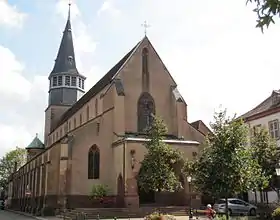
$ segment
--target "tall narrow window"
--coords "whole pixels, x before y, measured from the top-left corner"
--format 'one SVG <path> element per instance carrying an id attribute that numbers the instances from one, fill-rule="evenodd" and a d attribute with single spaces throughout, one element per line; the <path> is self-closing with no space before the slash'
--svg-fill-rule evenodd
<path id="1" fill-rule="evenodd" d="M 80 126 L 82 123 L 82 112 L 80 115 Z"/>
<path id="2" fill-rule="evenodd" d="M 269 124 L 269 131 L 272 138 L 279 139 L 280 134 L 279 133 L 279 121 L 276 119 L 277 120 L 269 121 L 268 126 Z"/>
<path id="3" fill-rule="evenodd" d="M 98 99 L 96 97 L 95 104 L 95 116 L 99 115 L 98 114 Z"/>
<path id="4" fill-rule="evenodd" d="M 58 76 L 58 86 L 61 86 L 62 84 L 62 76 Z"/>
<path id="5" fill-rule="evenodd" d="M 70 132 L 71 128 L 71 121 L 69 121 L 68 124 L 68 129 Z"/>
<path id="6" fill-rule="evenodd" d="M 74 118 L 74 130 L 76 127 L 76 118 Z"/>
<path id="7" fill-rule="evenodd" d="M 82 80 L 82 89 L 84 89 L 84 80 Z"/>
<path id="8" fill-rule="evenodd" d="M 100 175 L 100 152 L 97 146 L 95 145 L 91 147 L 88 153 L 88 179 L 99 179 Z"/>
<path id="9" fill-rule="evenodd" d="M 70 86 L 70 76 L 65 76 L 65 84 L 66 86 Z"/>
<path id="10" fill-rule="evenodd" d="M 77 86 L 77 80 L 76 76 L 72 76 L 71 79 L 71 86 Z"/>
<path id="11" fill-rule="evenodd" d="M 86 114 L 87 122 L 89 119 L 89 106 L 87 106 Z"/>
<path id="12" fill-rule="evenodd" d="M 145 132 L 151 125 L 153 121 L 153 118 L 155 114 L 155 105 L 154 100 L 150 94 L 146 92 L 143 92 L 138 101 L 137 111 L 138 119 L 138 131 L 141 132 Z"/>
<path id="13" fill-rule="evenodd" d="M 78 83 L 79 81 L 79 86 L 81 89 L 81 79 L 80 77 Z"/>
<path id="14" fill-rule="evenodd" d="M 53 86 L 57 86 L 57 77 L 55 75 L 53 78 L 53 83 L 52 81 Z"/>
<path id="15" fill-rule="evenodd" d="M 142 52 L 142 91 L 144 92 L 148 92 L 149 90 L 149 75 L 148 64 L 149 66 L 148 60 L 149 56 L 147 47 L 146 49 L 145 47 Z"/>

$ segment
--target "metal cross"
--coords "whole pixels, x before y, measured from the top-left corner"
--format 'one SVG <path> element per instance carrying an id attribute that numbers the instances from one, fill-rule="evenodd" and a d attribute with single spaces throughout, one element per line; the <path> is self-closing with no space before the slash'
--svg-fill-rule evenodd
<path id="1" fill-rule="evenodd" d="M 140 25 L 143 27 L 144 27 L 144 33 L 146 37 L 147 32 L 147 28 L 148 28 L 151 26 L 148 24 L 147 23 L 145 20 L 143 24 Z"/>

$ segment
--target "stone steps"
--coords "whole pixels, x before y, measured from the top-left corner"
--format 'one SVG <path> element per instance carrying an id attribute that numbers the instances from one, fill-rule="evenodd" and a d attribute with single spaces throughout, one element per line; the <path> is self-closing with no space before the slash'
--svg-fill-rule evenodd
<path id="1" fill-rule="evenodd" d="M 71 219 L 76 219 L 76 217 L 79 213 L 83 213 L 86 215 L 86 219 L 90 219 L 105 218 L 115 218 L 113 217 L 122 218 L 140 218 L 145 216 L 151 213 L 157 211 L 161 210 L 159 211 L 162 213 L 178 216 L 183 216 L 187 215 L 188 211 L 188 208 L 184 207 L 156 207 L 158 208 L 152 207 L 143 207 L 135 209 L 121 208 L 104 208 L 94 209 L 96 208 L 88 209 L 82 209 L 68 210 L 65 215 Z"/>

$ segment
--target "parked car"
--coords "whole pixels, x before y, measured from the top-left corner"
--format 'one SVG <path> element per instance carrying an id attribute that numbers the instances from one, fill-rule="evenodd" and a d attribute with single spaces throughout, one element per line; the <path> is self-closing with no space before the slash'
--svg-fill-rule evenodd
<path id="1" fill-rule="evenodd" d="M 255 216 L 257 213 L 257 207 L 244 201 L 237 198 L 229 198 L 228 201 L 228 206 L 229 214 L 232 215 L 248 215 Z M 216 212 L 219 213 L 225 213 L 226 205 L 226 200 L 224 199 L 220 199 L 215 203 L 213 207 Z"/>
<path id="2" fill-rule="evenodd" d="M 0 200 L 0 209 L 3 210 L 4 210 L 5 206 L 5 204 L 4 200 Z"/>

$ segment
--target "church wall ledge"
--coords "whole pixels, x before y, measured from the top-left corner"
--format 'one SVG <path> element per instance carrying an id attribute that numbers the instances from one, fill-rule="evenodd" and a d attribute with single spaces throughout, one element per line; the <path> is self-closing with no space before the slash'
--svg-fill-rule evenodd
<path id="1" fill-rule="evenodd" d="M 169 144 L 183 144 L 194 145 L 198 145 L 201 144 L 197 141 L 187 140 L 176 140 L 164 139 L 163 142 Z M 143 138 L 128 137 L 124 139 L 125 141 L 132 142 L 146 142 L 151 141 L 149 140 L 151 139 Z"/>

